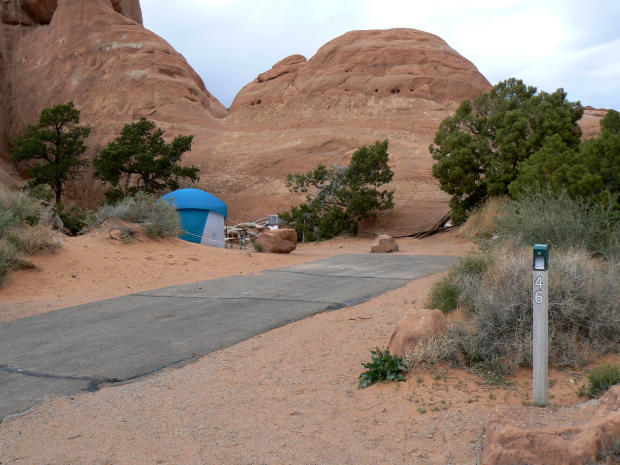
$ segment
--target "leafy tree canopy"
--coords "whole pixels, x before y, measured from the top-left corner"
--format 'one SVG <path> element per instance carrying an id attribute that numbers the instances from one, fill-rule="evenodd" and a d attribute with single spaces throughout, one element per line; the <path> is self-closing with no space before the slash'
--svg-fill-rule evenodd
<path id="1" fill-rule="evenodd" d="M 180 179 L 195 182 L 199 180 L 199 168 L 195 166 L 183 166 L 179 164 L 183 153 L 190 151 L 194 136 L 176 136 L 172 142 L 167 144 L 163 138 L 164 131 L 157 127 L 155 123 L 143 117 L 136 123 L 128 124 L 124 126 L 119 137 L 113 141 L 92 160 L 95 167 L 95 177 L 113 186 L 112 190 L 106 194 L 109 200 L 117 200 L 128 195 L 132 195 L 139 191 L 151 193 L 160 193 L 166 190 L 173 190 L 179 188 Z"/>
<path id="2" fill-rule="evenodd" d="M 581 131 L 577 123 L 584 111 L 579 102 L 567 102 L 565 92 L 560 88 L 553 93 L 537 92 L 535 87 L 527 86 L 520 80 L 512 78 L 495 85 L 489 93 L 484 94 L 473 101 L 467 100 L 463 101 L 454 115 L 443 120 L 429 149 L 436 162 L 433 167 L 433 175 L 439 179 L 441 189 L 452 195 L 450 203 L 453 223 L 460 224 L 465 220 L 469 211 L 488 197 L 507 194 L 509 186 L 517 176 L 518 165 L 543 147 L 547 138 L 553 135 L 557 136 L 556 143 L 560 143 L 568 150 L 575 149 L 579 146 Z"/>
<path id="3" fill-rule="evenodd" d="M 575 148 L 568 146 L 558 134 L 547 138 L 541 149 L 536 152 L 519 166 L 517 179 L 508 187 L 513 198 L 540 186 L 547 186 L 552 192 L 559 193 L 565 191 L 573 198 L 582 198 L 591 203 L 609 205 L 616 210 L 620 210 L 617 199 L 620 192 L 620 114 L 611 109 L 601 121 L 601 137 L 588 139 Z"/>
<path id="4" fill-rule="evenodd" d="M 287 178 L 287 185 L 291 191 L 308 193 L 305 202 L 280 215 L 289 222 L 294 222 L 298 235 L 308 240 L 327 239 L 343 233 L 356 234 L 359 221 L 374 216 L 376 212 L 393 208 L 393 191 L 380 190 L 379 187 L 391 181 L 394 174 L 389 166 L 388 140 L 369 146 L 363 146 L 355 151 L 348 167 L 335 166 L 328 168 L 320 164 L 313 170 L 305 174 L 290 174 Z"/>
<path id="5" fill-rule="evenodd" d="M 67 180 L 76 176 L 79 172 L 79 168 L 89 163 L 81 158 L 87 148 L 82 141 L 90 134 L 91 128 L 79 126 L 80 111 L 71 102 L 45 109 L 42 111 L 37 125 L 29 125 L 24 133 L 14 140 L 10 152 L 15 162 L 26 162 L 26 173 L 30 178 L 29 185 L 33 187 L 42 184 L 47 185 L 54 191 L 56 204 L 60 204 L 64 185 Z"/>

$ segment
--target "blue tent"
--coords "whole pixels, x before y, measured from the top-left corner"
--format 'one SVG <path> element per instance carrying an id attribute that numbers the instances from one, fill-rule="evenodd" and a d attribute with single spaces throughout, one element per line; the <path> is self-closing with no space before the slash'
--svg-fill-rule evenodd
<path id="1" fill-rule="evenodd" d="M 186 188 L 174 191 L 164 195 L 163 199 L 175 206 L 179 213 L 183 232 L 180 238 L 187 241 L 220 247 L 224 247 L 225 243 L 224 230 L 224 219 L 227 215 L 227 204 L 213 195 L 200 189 Z"/>

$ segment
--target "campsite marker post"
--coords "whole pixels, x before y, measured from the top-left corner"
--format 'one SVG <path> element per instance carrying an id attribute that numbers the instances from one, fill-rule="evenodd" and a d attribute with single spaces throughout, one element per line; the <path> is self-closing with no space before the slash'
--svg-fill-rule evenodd
<path id="1" fill-rule="evenodd" d="M 549 257 L 549 247 L 545 244 L 535 244 L 533 251 L 533 291 L 532 295 L 533 317 L 533 400 L 536 405 L 546 405 L 548 402 L 548 279 Z"/>

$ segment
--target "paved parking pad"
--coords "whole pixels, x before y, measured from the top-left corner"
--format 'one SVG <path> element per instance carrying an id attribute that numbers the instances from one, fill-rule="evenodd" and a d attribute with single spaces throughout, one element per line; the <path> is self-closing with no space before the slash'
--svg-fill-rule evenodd
<path id="1" fill-rule="evenodd" d="M 0 324 L 0 418 L 22 411 L 49 395 L 70 395 L 85 390 L 97 390 L 102 384 L 117 383 L 135 379 L 229 346 L 269 330 L 320 312 L 357 304 L 419 278 L 445 270 L 457 262 L 455 257 L 365 254 L 361 255 L 346 255 L 264 272 L 260 274 L 225 278 L 171 287 L 100 301 Z"/>

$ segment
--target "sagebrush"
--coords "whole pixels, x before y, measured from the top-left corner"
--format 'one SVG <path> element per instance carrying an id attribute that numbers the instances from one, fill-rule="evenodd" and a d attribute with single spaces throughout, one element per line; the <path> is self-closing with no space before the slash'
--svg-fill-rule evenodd
<path id="1" fill-rule="evenodd" d="M 9 272 L 16 269 L 34 266 L 25 257 L 30 254 L 45 250 L 51 251 L 57 249 L 61 244 L 51 226 L 41 222 L 42 207 L 39 201 L 25 192 L 0 189 L 0 284 Z"/>
<path id="2" fill-rule="evenodd" d="M 105 204 L 100 208 L 96 214 L 96 220 L 99 225 L 108 218 L 117 218 L 134 223 L 142 224 L 145 232 L 149 237 L 164 236 L 177 237 L 181 232 L 180 220 L 176 208 L 172 205 L 155 195 L 142 192 L 138 192 L 135 196 L 124 198 L 116 204 Z"/>
<path id="3" fill-rule="evenodd" d="M 584 248 L 595 254 L 602 255 L 612 261 L 620 258 L 620 219 L 615 205 L 601 202 L 593 204 L 579 198 L 573 199 L 564 192 L 554 193 L 548 190 L 536 190 L 523 197 L 500 204 L 498 213 L 495 217 L 497 241 L 513 241 L 520 245 L 529 246 L 535 243 L 544 243 L 556 248 Z"/>
<path id="4" fill-rule="evenodd" d="M 509 373 L 520 365 L 531 365 L 532 359 L 531 249 L 506 242 L 488 250 L 489 258 L 465 261 L 449 275 L 449 282 L 459 289 L 458 303 L 470 318 L 467 325 L 453 326 L 445 338 L 427 341 L 426 347 L 417 349 L 417 354 L 409 354 L 407 359 L 409 367 L 424 361 L 438 362 L 435 352 L 443 353 L 440 358 L 473 367 L 483 367 L 494 372 Z M 549 290 L 549 356 L 551 364 L 558 367 L 577 367 L 598 355 L 619 349 L 620 327 L 618 321 L 618 303 L 620 299 L 618 287 L 618 270 L 611 262 L 595 258 L 584 248 L 552 250 Z"/>

